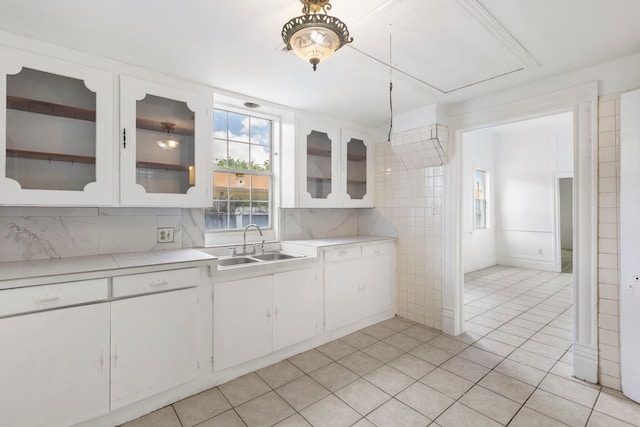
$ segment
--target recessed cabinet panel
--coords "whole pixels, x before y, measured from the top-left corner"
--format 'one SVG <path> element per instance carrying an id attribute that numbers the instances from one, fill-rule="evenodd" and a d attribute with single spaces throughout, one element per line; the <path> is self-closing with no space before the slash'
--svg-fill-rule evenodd
<path id="1" fill-rule="evenodd" d="M 346 169 L 347 175 L 346 180 L 347 188 L 346 186 L 347 193 L 351 200 L 362 200 L 367 193 L 367 148 L 362 139 L 351 138 L 347 143 L 347 156 Z"/>
<path id="2" fill-rule="evenodd" d="M 110 141 L 113 113 L 112 75 L 108 73 L 18 51 L 0 49 L 3 59 L 0 69 L 0 97 L 4 100 L 0 105 L 0 153 L 4 154 L 4 158 L 0 163 L 0 204 L 21 205 L 112 205 L 113 165 Z"/>
<path id="3" fill-rule="evenodd" d="M 207 180 L 211 166 L 210 148 L 211 126 L 207 113 L 212 100 L 206 90 L 194 92 L 123 76 L 121 80 L 121 204 L 131 206 L 159 206 L 204 207 L 210 205 Z"/>
<path id="4" fill-rule="evenodd" d="M 327 133 L 313 130 L 307 136 L 307 192 L 315 199 L 326 199 L 332 191 L 332 142 Z"/>

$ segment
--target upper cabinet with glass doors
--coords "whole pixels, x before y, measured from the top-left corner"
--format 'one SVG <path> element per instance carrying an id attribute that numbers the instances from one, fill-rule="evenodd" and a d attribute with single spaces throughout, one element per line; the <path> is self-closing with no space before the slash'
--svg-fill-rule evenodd
<path id="1" fill-rule="evenodd" d="M 299 165 L 299 207 L 374 207 L 373 192 L 373 148 L 368 135 L 347 129 L 302 120 L 300 124 Z"/>
<path id="2" fill-rule="evenodd" d="M 211 125 L 208 115 L 212 102 L 212 96 L 206 92 L 193 92 L 124 76 L 120 80 L 121 123 L 120 147 L 121 157 L 121 206 L 156 206 L 205 207 L 212 204 L 208 192 L 211 167 L 210 149 Z"/>
<path id="3" fill-rule="evenodd" d="M 28 205 L 93 206 L 113 204 L 113 154 L 110 143 L 112 136 L 113 114 L 113 79 L 111 73 L 32 54 L 3 48 L 0 52 L 3 59 L 0 65 L 0 96 L 0 152 L 5 155 L 0 161 L 0 205 Z"/>

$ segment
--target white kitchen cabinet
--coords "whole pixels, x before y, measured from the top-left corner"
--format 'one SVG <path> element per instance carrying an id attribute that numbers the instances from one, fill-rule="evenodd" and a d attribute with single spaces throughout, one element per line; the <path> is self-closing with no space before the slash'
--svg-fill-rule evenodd
<path id="1" fill-rule="evenodd" d="M 319 291 L 318 268 L 309 268 L 251 278 L 218 283 L 214 283 L 214 369 L 221 370 L 253 360 L 312 337 L 318 333 Z"/>
<path id="2" fill-rule="evenodd" d="M 210 151 L 212 120 L 211 115 L 213 98 L 207 89 L 196 92 L 146 81 L 122 75 L 120 81 L 120 170 L 120 182 L 121 204 L 127 206 L 153 206 L 206 207 L 211 204 L 210 185 L 212 167 Z"/>
<path id="3" fill-rule="evenodd" d="M 2 348 L 0 361 L 0 426 L 69 426 L 105 414 L 109 412 L 109 321 L 110 311 L 108 302 L 91 305 L 55 310 L 0 319 L 0 341 Z"/>
<path id="4" fill-rule="evenodd" d="M 108 206 L 113 204 L 113 181 L 114 169 L 112 144 L 113 132 L 113 77 L 111 73 L 46 57 L 0 47 L 1 60 L 0 68 L 0 139 L 0 205 Z"/>
<path id="5" fill-rule="evenodd" d="M 394 274 L 395 270 L 394 243 L 378 243 L 345 248 L 330 249 L 325 252 L 324 276 L 325 294 L 325 327 L 327 331 L 335 330 L 384 312 L 394 312 L 394 301 L 393 294 L 395 286 Z"/>
<path id="6" fill-rule="evenodd" d="M 297 156 L 283 155 L 284 171 L 285 175 L 290 174 L 285 180 L 283 200 L 284 207 L 316 207 L 333 208 L 374 207 L 373 173 L 374 155 L 370 136 L 365 133 L 319 122 L 300 119 L 298 125 L 299 130 L 296 144 L 288 144 L 286 137 L 283 143 L 283 150 L 296 150 Z M 288 163 L 298 163 L 293 165 Z"/>
<path id="7" fill-rule="evenodd" d="M 113 301 L 111 305 L 111 409 L 114 410 L 152 395 L 179 385 L 196 378 L 198 357 L 197 346 L 197 329 L 198 309 L 197 292 L 195 288 L 187 289 Z"/>

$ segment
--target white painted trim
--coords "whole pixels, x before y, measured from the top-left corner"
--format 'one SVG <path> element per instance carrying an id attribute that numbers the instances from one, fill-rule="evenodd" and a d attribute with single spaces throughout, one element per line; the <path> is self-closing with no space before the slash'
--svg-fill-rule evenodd
<path id="1" fill-rule="evenodd" d="M 574 281 L 575 345 L 579 350 L 574 362 L 574 373 L 576 377 L 592 381 L 597 381 L 597 273 L 597 120 L 598 81 L 589 83 L 555 92 L 490 106 L 474 111 L 463 111 L 459 115 L 450 117 L 451 129 L 455 137 L 450 146 L 450 162 L 446 169 L 445 182 L 445 228 L 442 324 L 444 333 L 455 334 L 464 331 L 463 298 L 463 277 L 461 244 L 460 240 L 462 225 L 459 209 L 463 196 L 459 183 L 462 170 L 460 150 L 463 132 L 490 126 L 551 114 L 570 111 L 574 112 L 574 208 L 576 215 L 574 219 Z"/>

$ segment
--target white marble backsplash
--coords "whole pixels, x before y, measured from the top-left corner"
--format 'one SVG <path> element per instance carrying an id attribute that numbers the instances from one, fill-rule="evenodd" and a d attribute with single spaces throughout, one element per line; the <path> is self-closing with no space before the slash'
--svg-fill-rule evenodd
<path id="1" fill-rule="evenodd" d="M 204 215 L 197 210 L 174 208 L 50 208 L 28 207 L 0 207 L 0 262 L 47 259 L 129 252 L 177 249 L 201 246 L 203 241 L 202 232 L 198 222 L 204 222 Z M 174 227 L 174 243 L 157 243 L 157 227 Z"/>
<path id="2" fill-rule="evenodd" d="M 281 240 L 289 240 L 312 239 L 358 235 L 358 225 L 359 219 L 362 209 L 281 209 L 280 213 L 281 217 Z"/>

